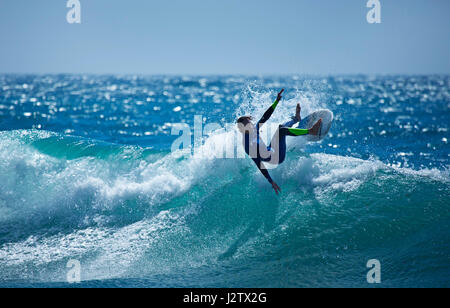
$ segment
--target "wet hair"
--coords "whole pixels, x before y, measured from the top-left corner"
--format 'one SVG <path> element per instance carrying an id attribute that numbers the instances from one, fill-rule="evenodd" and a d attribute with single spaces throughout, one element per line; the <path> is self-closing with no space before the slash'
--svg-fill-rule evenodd
<path id="1" fill-rule="evenodd" d="M 248 125 L 248 121 L 249 123 L 251 119 L 251 116 L 241 116 L 243 117 L 239 117 L 236 122 L 237 124 L 241 124 L 245 126 L 247 123 Z"/>

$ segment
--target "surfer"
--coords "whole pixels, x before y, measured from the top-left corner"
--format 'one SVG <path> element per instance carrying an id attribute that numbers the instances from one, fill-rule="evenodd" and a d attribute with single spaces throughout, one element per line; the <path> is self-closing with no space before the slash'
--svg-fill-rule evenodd
<path id="1" fill-rule="evenodd" d="M 298 103 L 296 107 L 296 114 L 291 120 L 284 124 L 279 126 L 271 141 L 270 145 L 266 146 L 259 136 L 259 131 L 261 127 L 270 117 L 273 113 L 276 107 L 282 98 L 283 88 L 279 93 L 275 101 L 264 114 L 260 120 L 254 126 L 251 116 L 243 116 L 238 119 L 237 123 L 239 130 L 243 135 L 243 143 L 245 151 L 255 163 L 258 168 L 271 185 L 277 195 L 281 192 L 280 187 L 273 181 L 263 163 L 264 162 L 277 165 L 282 163 L 285 159 L 286 153 L 286 136 L 318 135 L 322 122 L 321 118 L 309 129 L 304 129 L 292 128 L 292 126 L 301 121 L 300 113 L 301 109 Z"/>

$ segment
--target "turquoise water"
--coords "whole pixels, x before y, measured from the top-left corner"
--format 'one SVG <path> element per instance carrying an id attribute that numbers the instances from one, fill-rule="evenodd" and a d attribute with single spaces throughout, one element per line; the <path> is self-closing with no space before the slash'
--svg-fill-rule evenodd
<path id="1" fill-rule="evenodd" d="M 0 75 L 0 286 L 66 286 L 67 263 L 71 258 L 81 261 L 81 286 L 103 287 L 369 287 L 366 278 L 368 259 L 381 261 L 382 287 L 450 287 L 450 227 L 449 160 L 450 76 L 426 76 L 244 77 L 240 76 L 172 77 L 42 75 Z M 220 158 L 222 148 L 239 149 L 233 124 L 236 117 L 245 114 L 261 115 L 282 87 L 286 88 L 285 98 L 272 117 L 271 123 L 282 123 L 291 116 L 297 102 L 302 104 L 302 117 L 322 107 L 333 111 L 335 118 L 329 137 L 319 143 L 307 143 L 301 138 L 290 138 L 286 163 L 270 172 L 283 191 L 278 198 L 249 159 Z M 192 138 L 204 155 L 171 150 L 171 145 L 179 135 L 172 135 L 172 129 L 185 122 L 193 131 L 195 115 L 200 116 L 204 125 L 217 122 L 217 129 L 200 140 Z"/>

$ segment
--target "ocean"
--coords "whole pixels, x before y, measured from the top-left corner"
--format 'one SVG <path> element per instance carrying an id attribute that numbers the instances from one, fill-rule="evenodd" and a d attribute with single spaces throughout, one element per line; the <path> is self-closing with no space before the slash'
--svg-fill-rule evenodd
<path id="1" fill-rule="evenodd" d="M 450 75 L 412 76 L 171 76 L 57 75 L 0 75 L 0 287 L 411 287 L 450 287 L 450 189 L 449 163 Z M 303 117 L 316 110 L 326 108 L 334 112 L 334 122 L 327 138 L 318 143 L 307 143 L 303 137 L 289 138 L 287 158 L 283 164 L 269 171 L 282 190 L 280 197 L 276 195 L 250 159 L 238 155 L 240 146 L 234 123 L 238 116 L 249 114 L 257 118 L 270 106 L 280 88 L 285 88 L 284 98 L 268 123 L 266 137 L 270 137 L 270 125 L 284 122 L 292 116 L 297 103 L 301 103 Z M 381 284 L 369 284 L 367 262 L 375 258 L 380 264 Z M 69 284 L 70 260 L 79 262 L 80 284 Z M 184 151 L 172 146 L 185 133 Z"/>

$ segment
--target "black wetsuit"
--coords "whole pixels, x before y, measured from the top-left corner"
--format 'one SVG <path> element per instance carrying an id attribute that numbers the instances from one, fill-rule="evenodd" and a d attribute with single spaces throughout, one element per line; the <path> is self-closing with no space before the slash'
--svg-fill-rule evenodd
<path id="1" fill-rule="evenodd" d="M 265 146 L 264 142 L 260 140 L 259 130 L 262 124 L 264 124 L 270 117 L 273 113 L 279 101 L 277 99 L 273 104 L 264 114 L 261 119 L 257 123 L 255 129 L 251 132 L 245 132 L 243 140 L 245 151 L 255 163 L 258 168 L 267 180 L 271 183 L 273 182 L 268 171 L 264 166 L 263 162 L 274 164 L 280 164 L 285 160 L 286 152 L 286 136 L 296 136 L 308 134 L 308 130 L 302 129 L 293 129 L 290 127 L 299 121 L 294 119 L 284 124 L 279 126 L 269 146 Z"/>

